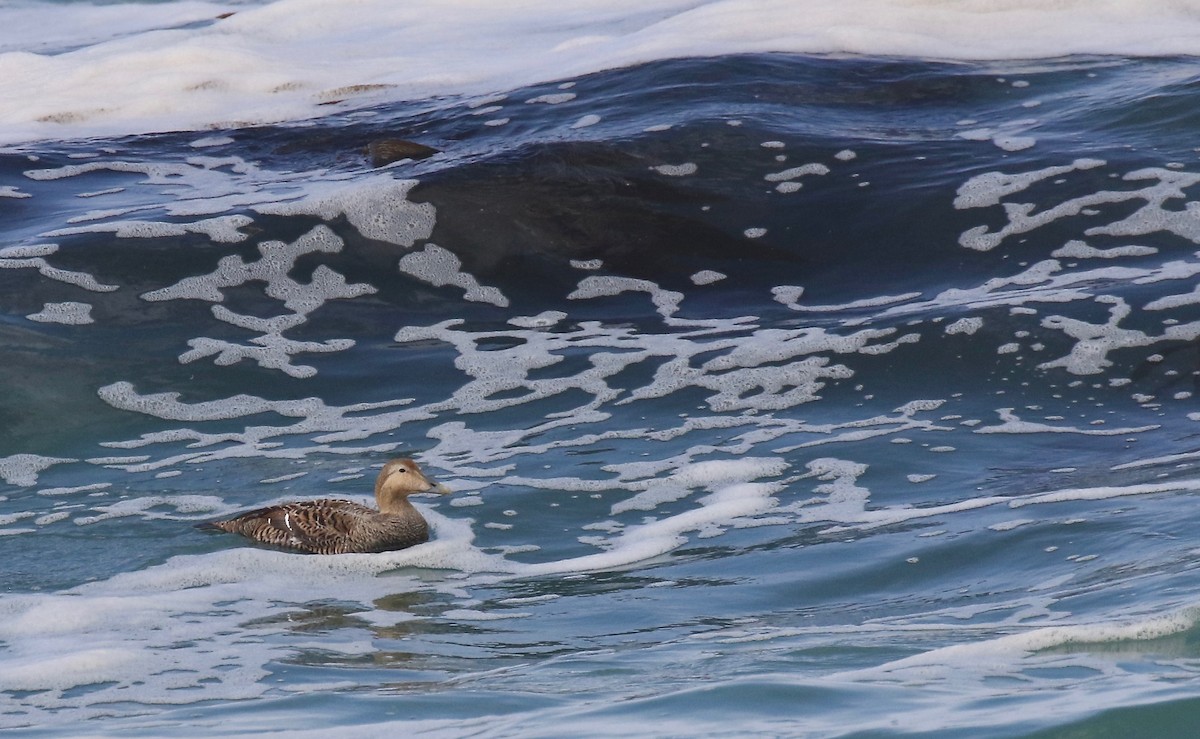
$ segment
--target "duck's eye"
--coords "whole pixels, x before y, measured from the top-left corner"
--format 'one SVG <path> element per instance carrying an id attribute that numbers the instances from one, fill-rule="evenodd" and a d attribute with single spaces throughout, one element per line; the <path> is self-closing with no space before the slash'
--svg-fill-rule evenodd
<path id="1" fill-rule="evenodd" d="M 408 470 L 405 468 L 402 467 L 397 469 L 397 472 L 402 473 L 406 473 Z"/>

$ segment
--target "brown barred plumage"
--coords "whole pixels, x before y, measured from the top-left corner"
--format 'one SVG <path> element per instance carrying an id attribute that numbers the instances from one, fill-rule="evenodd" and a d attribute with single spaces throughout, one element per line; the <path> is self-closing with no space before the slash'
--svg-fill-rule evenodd
<path id="1" fill-rule="evenodd" d="M 408 500 L 408 495 L 417 492 L 449 493 L 446 488 L 429 480 L 412 459 L 398 459 L 388 462 L 378 476 L 375 486 L 375 495 L 379 511 L 345 500 L 323 499 L 288 503 L 256 509 L 230 519 L 200 524 L 198 528 L 218 530 L 241 535 L 265 544 L 314 554 L 371 553 L 402 549 L 427 541 L 429 537 L 428 524 Z"/>

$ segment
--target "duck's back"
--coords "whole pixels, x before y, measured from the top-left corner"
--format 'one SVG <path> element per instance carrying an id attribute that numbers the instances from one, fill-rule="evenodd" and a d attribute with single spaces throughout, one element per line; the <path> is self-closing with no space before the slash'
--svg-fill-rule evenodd
<path id="1" fill-rule="evenodd" d="M 231 519 L 213 522 L 205 526 L 245 536 L 261 543 L 315 554 L 366 553 L 402 549 L 428 540 L 428 525 L 414 510 L 410 517 L 384 514 L 362 505 L 348 501 L 333 499 L 320 499 L 266 507 L 250 511 Z"/>

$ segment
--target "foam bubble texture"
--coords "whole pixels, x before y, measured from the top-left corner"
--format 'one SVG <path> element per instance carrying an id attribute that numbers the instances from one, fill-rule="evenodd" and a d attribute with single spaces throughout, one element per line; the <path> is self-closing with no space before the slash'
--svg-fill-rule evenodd
<path id="1" fill-rule="evenodd" d="M 461 271 L 462 263 L 454 254 L 434 244 L 427 244 L 423 250 L 406 255 L 399 262 L 400 271 L 409 274 L 437 287 L 452 285 L 463 289 L 465 299 L 469 301 L 484 302 L 503 308 L 508 306 L 509 301 L 497 288 L 480 285 L 474 277 Z"/>

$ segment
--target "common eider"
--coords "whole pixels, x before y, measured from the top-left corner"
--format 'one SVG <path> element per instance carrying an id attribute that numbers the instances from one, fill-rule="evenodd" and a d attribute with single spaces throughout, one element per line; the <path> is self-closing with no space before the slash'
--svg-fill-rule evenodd
<path id="1" fill-rule="evenodd" d="M 314 554 L 373 553 L 403 549 L 429 540 L 429 525 L 408 499 L 409 494 L 425 492 L 450 493 L 449 489 L 430 480 L 412 459 L 393 459 L 385 464 L 376 481 L 374 491 L 379 511 L 344 499 L 322 499 L 287 503 L 253 510 L 230 519 L 199 524 L 198 528 L 235 533 L 265 544 Z"/>

